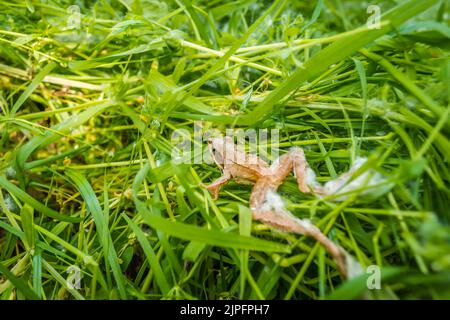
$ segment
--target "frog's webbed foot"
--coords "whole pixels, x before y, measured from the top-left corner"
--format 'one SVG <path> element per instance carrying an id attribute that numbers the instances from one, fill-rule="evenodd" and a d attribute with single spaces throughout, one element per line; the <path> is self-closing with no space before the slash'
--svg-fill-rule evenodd
<path id="1" fill-rule="evenodd" d="M 203 185 L 204 187 L 210 191 L 212 195 L 214 200 L 216 200 L 218 197 L 221 186 L 228 182 L 231 178 L 230 174 L 224 172 L 222 176 L 209 185 Z"/>

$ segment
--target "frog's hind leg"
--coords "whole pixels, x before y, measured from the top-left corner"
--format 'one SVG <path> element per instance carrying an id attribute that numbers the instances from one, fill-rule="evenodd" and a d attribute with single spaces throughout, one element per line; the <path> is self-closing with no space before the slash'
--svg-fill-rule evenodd
<path id="1" fill-rule="evenodd" d="M 204 187 L 208 189 L 212 194 L 214 199 L 217 199 L 218 197 L 221 186 L 227 183 L 231 178 L 231 177 L 230 173 L 226 172 L 224 172 L 222 176 L 209 185 L 204 185 Z"/>
<path id="2" fill-rule="evenodd" d="M 297 181 L 300 191 L 304 193 L 321 193 L 323 188 L 316 182 L 314 173 L 307 163 L 303 149 L 298 147 L 294 147 L 287 153 L 279 157 L 271 166 L 272 175 L 274 180 L 279 185 L 291 171 L 293 171 Z"/>
<path id="3" fill-rule="evenodd" d="M 301 220 L 292 215 L 289 211 L 284 208 L 284 204 L 280 196 L 276 193 L 276 189 L 269 183 L 263 179 L 258 180 L 253 189 L 250 199 L 250 207 L 254 220 L 256 220 L 273 226 L 283 231 L 303 234 L 307 235 L 309 230 L 301 223 L 299 223 Z"/>
<path id="4" fill-rule="evenodd" d="M 250 206 L 254 220 L 256 220 L 272 226 L 282 231 L 305 235 L 314 239 L 320 243 L 333 258 L 341 275 L 345 278 L 347 277 L 346 262 L 345 256 L 343 250 L 333 242 L 324 234 L 313 223 L 308 220 L 303 220 L 296 217 L 290 212 L 284 208 L 284 204 L 281 198 L 276 192 L 276 187 L 272 184 L 273 180 L 268 178 L 262 178 L 257 181 L 250 197 Z"/>

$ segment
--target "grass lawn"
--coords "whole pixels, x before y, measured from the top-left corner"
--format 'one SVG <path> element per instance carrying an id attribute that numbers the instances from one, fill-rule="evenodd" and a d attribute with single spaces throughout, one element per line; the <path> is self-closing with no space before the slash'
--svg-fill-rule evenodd
<path id="1" fill-rule="evenodd" d="M 267 1 L 245 0 L 112 0 L 90 1 L 34 0 L 0 0 L 0 299 L 294 299 L 450 299 L 450 51 L 449 2 L 445 0 L 391 0 L 369 1 L 347 0 L 281 0 Z M 350 169 L 360 156 L 368 159 L 358 172 L 376 171 L 383 179 L 373 188 L 365 184 L 339 201 L 300 192 L 294 175 L 290 174 L 278 191 L 287 209 L 298 218 L 308 219 L 351 256 L 361 272 L 346 279 L 341 276 L 331 256 L 313 239 L 252 221 L 249 200 L 252 187 L 232 181 L 223 186 L 217 200 L 203 187 L 222 175 L 219 166 L 203 161 L 180 163 L 173 156 L 181 142 L 173 137 L 182 131 L 183 146 L 192 145 L 191 160 L 208 144 L 195 138 L 195 130 L 200 124 L 202 131 L 236 129 L 278 132 L 278 143 L 269 144 L 268 158 L 286 153 L 292 147 L 301 147 L 319 182 L 324 184 Z"/>

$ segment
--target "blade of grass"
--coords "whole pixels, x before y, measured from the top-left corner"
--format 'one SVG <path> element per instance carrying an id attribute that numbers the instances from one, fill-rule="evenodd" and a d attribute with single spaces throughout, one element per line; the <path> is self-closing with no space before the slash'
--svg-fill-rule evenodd
<path id="1" fill-rule="evenodd" d="M 332 293 L 325 297 L 326 300 L 343 300 L 358 299 L 364 292 L 367 288 L 367 281 L 371 274 L 369 273 L 365 273 L 343 284 L 334 290 Z M 385 281 L 391 278 L 401 274 L 406 271 L 404 268 L 387 267 L 381 270 L 381 277 L 380 281 Z"/>
<path id="2" fill-rule="evenodd" d="M 393 65 L 387 60 L 383 57 L 379 55 L 369 51 L 365 49 L 360 50 L 361 53 L 377 63 L 381 66 L 391 75 L 398 81 L 412 94 L 435 114 L 439 119 L 445 114 L 445 109 L 440 106 L 433 101 L 427 94 L 411 81 L 406 75 L 401 72 Z M 447 118 L 447 127 L 450 127 L 450 119 Z"/>
<path id="3" fill-rule="evenodd" d="M 85 300 L 85 298 L 74 288 L 69 287 L 68 282 L 61 274 L 46 261 L 42 258 L 42 263 L 44 267 L 64 289 L 68 291 L 75 299 L 80 300 Z"/>
<path id="4" fill-rule="evenodd" d="M 298 69 L 278 87 L 274 90 L 251 112 L 241 118 L 242 124 L 251 125 L 271 114 L 275 105 L 282 100 L 306 81 L 312 80 L 328 69 L 332 65 L 348 57 L 359 49 L 370 43 L 401 25 L 402 23 L 427 9 L 438 2 L 435 0 L 409 0 L 398 5 L 384 15 L 381 22 L 382 26 L 380 29 L 370 29 L 366 26 L 362 27 L 366 31 L 342 39 L 335 42 L 319 52 Z"/>
<path id="5" fill-rule="evenodd" d="M 253 34 L 258 27 L 264 22 L 267 17 L 277 9 L 282 8 L 286 4 L 286 0 L 276 0 L 266 11 L 266 12 L 259 17 L 247 30 L 238 40 L 236 40 L 223 56 L 218 59 L 200 78 L 192 83 L 190 90 L 179 99 L 177 100 L 175 105 L 170 108 L 171 110 L 175 110 L 177 106 L 184 102 L 184 100 L 192 95 L 207 81 L 212 77 L 215 72 L 222 68 L 225 64 L 236 51 L 247 41 L 251 34 Z M 279 9 L 277 13 L 281 12 Z"/>
<path id="6" fill-rule="evenodd" d="M 36 76 L 31 82 L 25 90 L 18 99 L 17 99 L 10 112 L 10 117 L 14 117 L 16 113 L 26 100 L 43 80 L 57 65 L 55 62 L 51 62 L 45 66 Z"/>
<path id="7" fill-rule="evenodd" d="M 0 273 L 4 275 L 27 299 L 36 300 L 40 300 L 39 296 L 21 279 L 17 277 L 7 268 L 0 262 Z"/>
<path id="8" fill-rule="evenodd" d="M 5 178 L 0 176 L 0 186 L 5 189 L 20 200 L 27 204 L 36 210 L 49 217 L 55 219 L 62 221 L 76 223 L 81 221 L 81 218 L 77 217 L 63 215 L 49 208 L 38 201 L 29 195 L 24 191 L 15 185 L 10 182 Z"/>
<path id="9" fill-rule="evenodd" d="M 163 296 L 167 296 L 170 291 L 170 286 L 168 281 L 163 271 L 156 255 L 151 245 L 142 231 L 137 225 L 124 214 L 121 214 L 126 221 L 132 230 L 135 234 L 146 256 L 151 269 L 155 276 L 155 280 L 163 295 Z"/>
<path id="10" fill-rule="evenodd" d="M 111 268 L 118 287 L 119 294 L 122 299 L 126 299 L 127 296 L 125 288 L 125 280 L 118 262 L 118 257 L 114 247 L 113 241 L 109 232 L 109 228 L 106 222 L 102 209 L 93 189 L 85 177 L 85 176 L 78 172 L 67 170 L 66 174 L 74 184 L 84 199 L 89 210 L 93 217 L 97 229 L 98 237 L 103 249 L 105 257 Z"/>
<path id="11" fill-rule="evenodd" d="M 249 208 L 239 205 L 239 231 L 240 235 L 246 236 L 250 236 L 251 232 L 252 218 Z M 245 293 L 246 273 L 248 269 L 248 262 L 249 254 L 248 250 L 240 250 L 240 260 L 241 264 L 240 267 L 241 271 L 240 278 L 240 299 L 244 298 Z"/>
<path id="12" fill-rule="evenodd" d="M 35 243 L 34 224 L 34 212 L 32 207 L 27 204 L 24 204 L 21 209 L 20 212 L 22 228 L 23 232 L 24 231 L 26 242 L 29 248 L 34 248 Z"/>
<path id="13" fill-rule="evenodd" d="M 43 291 L 42 284 L 42 262 L 41 253 L 39 249 L 37 249 L 34 254 L 33 257 L 32 261 L 33 273 L 33 288 L 39 297 L 40 298 L 42 298 L 42 289 Z"/>
<path id="14" fill-rule="evenodd" d="M 72 128 L 76 128 L 113 105 L 112 101 L 106 101 L 101 104 L 92 107 L 79 114 L 75 114 L 66 120 L 52 127 L 52 130 L 33 138 L 28 142 L 17 150 L 16 163 L 19 169 L 24 167 L 25 162 L 28 158 L 37 148 L 41 148 L 61 138 L 61 135 L 68 134 Z"/>
<path id="15" fill-rule="evenodd" d="M 209 35 L 205 23 L 200 20 L 200 16 L 197 13 L 192 5 L 192 4 L 191 0 L 180 0 L 184 5 L 185 8 L 189 15 L 192 20 L 193 25 L 195 26 L 199 33 L 201 38 L 209 47 L 213 48 L 214 44 Z"/>
<path id="16" fill-rule="evenodd" d="M 353 58 L 354 63 L 360 80 L 362 93 L 363 103 L 362 121 L 361 128 L 361 137 L 363 137 L 365 128 L 366 120 L 368 113 L 367 103 L 368 97 L 368 87 L 366 73 L 363 63 L 359 60 L 355 58 Z"/>

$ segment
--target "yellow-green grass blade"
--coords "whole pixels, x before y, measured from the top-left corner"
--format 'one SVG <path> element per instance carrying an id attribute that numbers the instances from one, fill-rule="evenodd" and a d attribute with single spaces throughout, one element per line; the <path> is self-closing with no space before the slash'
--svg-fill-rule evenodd
<path id="1" fill-rule="evenodd" d="M 0 176 L 0 186 L 5 189 L 20 200 L 27 204 L 36 210 L 49 217 L 57 220 L 75 223 L 82 221 L 79 217 L 68 216 L 61 214 L 54 210 L 49 208 L 38 201 L 32 197 L 24 191 L 12 183 L 8 181 L 5 177 Z"/>
<path id="2" fill-rule="evenodd" d="M 28 299 L 34 300 L 38 300 L 40 299 L 38 295 L 21 279 L 17 277 L 6 267 L 0 262 L 0 274 L 3 274 L 20 292 Z"/>
<path id="3" fill-rule="evenodd" d="M 57 65 L 55 62 L 51 62 L 45 66 L 36 76 L 31 82 L 25 90 L 18 99 L 17 99 L 10 112 L 10 116 L 13 117 L 26 100 L 33 92 L 43 80 Z"/>
<path id="4" fill-rule="evenodd" d="M 251 125 L 268 116 L 272 113 L 275 106 L 289 95 L 293 91 L 302 85 L 305 81 L 312 80 L 320 75 L 324 72 L 332 65 L 350 56 L 358 50 L 385 34 L 400 26 L 404 22 L 422 12 L 438 2 L 435 0 L 409 0 L 400 4 L 382 16 L 381 25 L 381 29 L 370 29 L 366 26 L 362 27 L 365 31 L 342 39 L 335 42 L 319 52 L 298 69 L 278 87 L 274 90 L 250 113 L 242 117 L 241 124 Z"/>
<path id="5" fill-rule="evenodd" d="M 88 209 L 92 215 L 96 226 L 98 238 L 103 249 L 106 260 L 110 266 L 118 287 L 119 294 L 122 299 L 126 299 L 127 295 L 125 285 L 125 279 L 118 262 L 118 256 L 115 250 L 113 242 L 103 211 L 94 191 L 84 175 L 76 171 L 67 170 L 66 174 L 73 182 L 85 201 Z"/>
<path id="6" fill-rule="evenodd" d="M 36 149 L 44 147 L 49 144 L 60 139 L 64 134 L 68 134 L 70 130 L 79 126 L 113 105 L 113 102 L 107 101 L 86 110 L 79 114 L 75 114 L 66 120 L 52 127 L 52 130 L 38 136 L 33 137 L 30 141 L 18 149 L 17 153 L 16 162 L 18 168 L 23 168 L 25 163 L 28 158 Z"/>
<path id="7" fill-rule="evenodd" d="M 163 271 L 156 255 L 151 245 L 142 231 L 134 222 L 125 215 L 123 215 L 124 219 L 125 219 L 132 230 L 135 234 L 146 256 L 151 269 L 154 273 L 155 279 L 163 295 L 167 296 L 170 290 L 170 287 L 167 279 Z"/>
<path id="8" fill-rule="evenodd" d="M 371 273 L 364 273 L 344 283 L 334 290 L 332 293 L 325 297 L 326 300 L 340 300 L 359 299 L 364 292 L 368 289 L 367 287 L 368 281 L 370 281 L 369 277 L 373 274 Z M 393 277 L 397 276 L 406 271 L 404 268 L 391 267 L 387 267 L 380 270 L 380 281 L 384 282 L 388 280 Z"/>
<path id="9" fill-rule="evenodd" d="M 29 248 L 34 248 L 35 243 L 34 218 L 34 212 L 33 208 L 29 205 L 28 204 L 24 204 L 21 209 L 20 212 L 22 228 L 23 232 L 24 231 L 26 242 Z"/>

